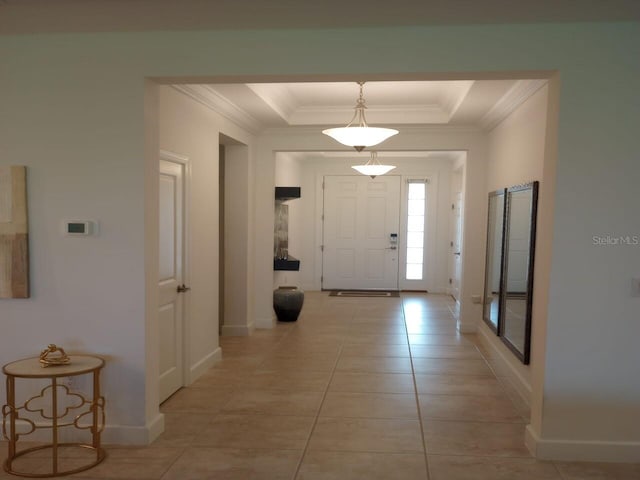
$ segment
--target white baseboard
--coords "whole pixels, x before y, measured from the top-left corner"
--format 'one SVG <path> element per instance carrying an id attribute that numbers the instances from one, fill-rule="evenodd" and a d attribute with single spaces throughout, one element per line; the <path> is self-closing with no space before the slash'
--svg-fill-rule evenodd
<path id="1" fill-rule="evenodd" d="M 587 441 L 575 440 L 544 439 L 539 437 L 532 427 L 528 424 L 525 435 L 525 443 L 532 455 L 541 460 L 573 461 L 608 462 L 637 463 L 640 458 L 640 442 Z"/>
<path id="2" fill-rule="evenodd" d="M 163 414 L 159 413 L 154 419 L 146 425 L 140 427 L 116 425 L 106 425 L 101 438 L 103 444 L 122 445 L 147 445 L 154 441 L 164 430 L 165 419 Z"/>
<path id="3" fill-rule="evenodd" d="M 217 347 L 216 349 L 205 356 L 197 362 L 190 367 L 189 372 L 189 378 L 187 384 L 191 384 L 209 369 L 216 363 L 221 360 L 222 356 L 222 351 L 220 347 Z"/>
<path id="4" fill-rule="evenodd" d="M 252 323 L 248 325 L 223 325 L 221 332 L 222 336 L 250 336 L 255 329 L 255 325 Z"/>
<path id="5" fill-rule="evenodd" d="M 470 334 L 477 333 L 477 327 L 475 322 L 471 323 L 464 323 L 459 320 L 458 319 L 457 325 L 458 331 L 461 333 L 466 334 Z"/>
<path id="6" fill-rule="evenodd" d="M 158 412 L 158 414 L 153 421 L 149 423 L 148 428 L 148 443 L 150 443 L 157 439 L 164 431 L 165 427 L 165 419 L 164 414 Z"/>
<path id="7" fill-rule="evenodd" d="M 502 363 L 509 371 L 512 375 L 510 377 L 512 384 L 524 402 L 530 407 L 530 403 L 532 394 L 532 389 L 531 385 L 507 359 L 502 352 L 494 343 L 494 341 L 501 341 L 490 332 L 491 338 L 487 334 L 488 329 L 484 325 L 479 327 L 477 331 L 478 337 L 483 345 L 488 349 L 495 353 Z"/>

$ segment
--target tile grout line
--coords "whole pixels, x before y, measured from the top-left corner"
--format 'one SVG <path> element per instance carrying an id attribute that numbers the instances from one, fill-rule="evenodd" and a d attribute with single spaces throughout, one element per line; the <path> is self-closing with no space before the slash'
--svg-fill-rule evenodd
<path id="1" fill-rule="evenodd" d="M 250 370 L 250 374 L 254 374 L 273 352 L 275 352 L 277 348 L 290 334 L 293 329 L 294 328 L 290 328 L 276 343 L 268 348 L 267 352 L 260 355 L 261 362 L 255 366 Z M 224 408 L 233 400 L 233 396 L 237 393 L 242 391 L 243 387 L 237 384 L 232 387 L 231 391 L 232 393 L 229 398 L 212 416 L 208 423 L 210 423 L 213 421 L 213 417 L 223 414 Z"/>
<path id="2" fill-rule="evenodd" d="M 328 393 L 329 388 L 333 379 L 339 361 L 341 356 L 344 343 L 344 337 L 341 341 L 331 374 L 328 382 L 326 386 L 319 406 L 310 430 L 303 450 L 291 480 L 295 480 L 298 476 L 304 459 L 308 450 L 311 438 L 317 425 L 321 411 Z M 352 320 L 355 315 L 355 308 L 352 314 Z"/>
<path id="3" fill-rule="evenodd" d="M 267 353 L 261 355 L 262 360 L 252 371 L 252 372 L 260 368 L 260 367 L 278 348 L 289 337 L 293 331 L 297 329 L 298 325 L 296 325 L 288 329 L 286 333 L 273 345 L 269 348 Z M 327 385 L 320 406 L 316 415 L 304 448 L 300 457 L 297 463 L 295 471 L 293 473 L 292 480 L 294 480 L 298 474 L 302 461 L 307 450 L 308 445 L 320 412 L 320 408 L 322 408 L 322 403 L 324 403 L 324 398 L 329 387 L 328 383 Z M 235 386 L 233 390 L 234 392 L 242 387 Z M 294 451 L 299 451 L 299 449 L 290 449 Z M 303 316 L 300 320 L 304 320 Z M 332 373 L 332 379 L 333 377 L 333 371 Z M 167 473 L 165 472 L 163 476 Z"/>
<path id="4" fill-rule="evenodd" d="M 161 480 L 168 474 L 171 469 L 178 461 L 178 460 L 184 456 L 187 450 L 188 449 L 193 447 L 190 446 L 185 446 L 184 448 L 183 446 L 181 453 L 178 455 L 176 457 L 167 467 L 160 476 L 158 480 Z"/>
<path id="5" fill-rule="evenodd" d="M 405 333 L 407 340 L 407 344 L 409 352 L 409 358 L 411 366 L 411 371 L 415 398 L 418 416 L 418 420 L 420 429 L 426 472 L 426 479 L 429 480 L 431 476 L 429 469 L 429 463 L 427 453 L 424 428 L 422 420 L 422 415 L 420 405 L 414 366 L 413 361 L 413 357 L 411 351 L 411 347 L 406 319 L 404 304 L 404 298 L 401 297 L 402 312 L 405 329 Z"/>
<path id="6" fill-rule="evenodd" d="M 563 480 L 566 478 L 557 464 L 556 461 L 551 461 L 552 464 L 554 468 L 558 474 L 558 478 L 561 480 Z"/>

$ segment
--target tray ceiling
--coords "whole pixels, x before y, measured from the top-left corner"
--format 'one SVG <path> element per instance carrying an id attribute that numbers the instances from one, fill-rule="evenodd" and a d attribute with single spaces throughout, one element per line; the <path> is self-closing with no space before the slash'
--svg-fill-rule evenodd
<path id="1" fill-rule="evenodd" d="M 366 116 L 369 123 L 401 126 L 414 125 L 436 125 L 469 126 L 490 129 L 545 84 L 546 80 L 470 80 L 466 81 L 395 81 L 367 82 L 363 90 L 367 106 Z M 212 108 L 242 127 L 254 133 L 258 133 L 266 129 L 279 127 L 345 125 L 351 120 L 359 91 L 356 82 L 307 82 L 301 83 L 225 84 L 205 85 L 175 85 L 177 89 Z"/>

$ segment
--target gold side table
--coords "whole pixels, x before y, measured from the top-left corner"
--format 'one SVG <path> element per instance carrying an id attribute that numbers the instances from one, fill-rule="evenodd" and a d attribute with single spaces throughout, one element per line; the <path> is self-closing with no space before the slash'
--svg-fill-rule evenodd
<path id="1" fill-rule="evenodd" d="M 6 386 L 7 404 L 3 406 L 2 434 L 8 442 L 8 455 L 4 465 L 4 470 L 11 474 L 27 477 L 38 478 L 73 474 L 93 467 L 101 462 L 106 456 L 100 438 L 104 425 L 105 416 L 104 412 L 105 400 L 101 395 L 99 377 L 105 360 L 91 355 L 70 355 L 70 364 L 42 368 L 38 357 L 30 358 L 9 363 L 3 367 L 3 372 L 6 376 Z M 44 473 L 19 471 L 15 470 L 13 463 L 16 459 L 34 452 L 51 449 L 51 470 Z M 59 470 L 59 452 L 62 447 L 88 449 L 94 452 L 87 463 L 67 470 Z M 51 383 L 43 388 L 39 394 L 28 399 L 20 407 L 16 403 L 16 378 L 31 379 L 48 379 Z M 80 376 L 80 375 L 92 374 L 92 398 L 88 399 L 80 393 L 72 392 L 68 386 L 60 382 L 59 378 Z M 18 450 L 18 442 L 20 438 L 42 429 L 51 429 L 51 442 L 44 445 Z M 65 427 L 89 431 L 91 435 L 91 443 L 64 443 L 59 441 L 60 429 Z M 26 426 L 26 431 L 18 433 L 17 426 Z M 34 415 L 38 420 L 33 420 Z"/>

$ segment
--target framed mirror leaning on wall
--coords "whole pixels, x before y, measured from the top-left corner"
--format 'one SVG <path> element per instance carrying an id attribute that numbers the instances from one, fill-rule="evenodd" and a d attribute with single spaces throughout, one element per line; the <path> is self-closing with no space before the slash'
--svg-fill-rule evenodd
<path id="1" fill-rule="evenodd" d="M 505 199 L 506 189 L 502 189 L 489 194 L 488 210 L 487 243 L 485 273 L 485 285 L 483 307 L 483 318 L 491 330 L 497 335 L 501 308 L 500 295 L 502 290 L 503 252 L 504 247 L 505 205 Z"/>
<path id="2" fill-rule="evenodd" d="M 534 265 L 538 191 L 538 182 L 531 182 L 489 194 L 488 235 L 485 277 L 484 318 L 489 326 L 502 340 L 511 351 L 525 364 L 529 364 L 533 289 L 533 269 Z"/>

